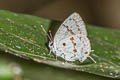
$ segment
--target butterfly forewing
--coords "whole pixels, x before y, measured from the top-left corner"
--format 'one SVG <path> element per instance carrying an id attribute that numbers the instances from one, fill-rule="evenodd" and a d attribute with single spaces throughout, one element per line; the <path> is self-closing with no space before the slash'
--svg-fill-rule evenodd
<path id="1" fill-rule="evenodd" d="M 61 25 L 55 35 L 54 40 L 55 42 L 57 40 L 58 41 L 66 37 L 70 37 L 68 36 L 78 34 L 86 35 L 87 37 L 87 33 L 86 28 L 84 22 L 78 13 L 74 12 L 76 13 L 74 13 L 67 18 Z"/>

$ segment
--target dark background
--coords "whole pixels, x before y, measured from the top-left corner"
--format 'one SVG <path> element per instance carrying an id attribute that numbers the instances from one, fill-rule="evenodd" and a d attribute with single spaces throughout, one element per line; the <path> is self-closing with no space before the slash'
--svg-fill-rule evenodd
<path id="1" fill-rule="evenodd" d="M 14 12 L 21 13 L 31 14 L 33 15 L 40 16 L 51 19 L 56 20 L 58 20 L 62 21 L 69 15 L 73 12 L 79 12 L 82 17 L 86 23 L 92 24 L 105 27 L 120 28 L 120 0 L 0 0 L 0 8 L 2 9 L 9 10 Z"/>

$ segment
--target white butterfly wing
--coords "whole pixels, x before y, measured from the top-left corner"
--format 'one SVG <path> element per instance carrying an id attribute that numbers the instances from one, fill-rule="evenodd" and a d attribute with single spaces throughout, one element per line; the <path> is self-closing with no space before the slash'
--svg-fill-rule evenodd
<path id="1" fill-rule="evenodd" d="M 86 36 L 82 35 L 78 35 L 80 34 L 76 35 L 78 34 L 74 35 L 69 36 L 71 37 L 65 38 L 58 43 L 56 53 L 57 56 L 60 57 L 64 58 L 66 61 L 71 61 L 80 60 L 82 63 L 86 58 L 87 60 L 88 55 L 89 56 L 91 49 L 90 42 L 89 40 Z"/>
<path id="2" fill-rule="evenodd" d="M 68 61 L 72 61 L 79 60 L 84 61 L 87 57 L 88 56 L 89 56 L 91 48 L 90 45 L 89 39 L 87 37 L 87 33 L 86 28 L 84 22 L 78 13 L 74 13 L 68 17 L 61 25 L 55 35 L 54 40 L 54 49 L 56 50 L 55 55 L 59 57 L 61 57 Z M 74 38 L 73 40 L 71 39 Z"/>
<path id="3" fill-rule="evenodd" d="M 84 22 L 78 13 L 74 12 L 76 13 L 74 13 L 67 18 L 61 25 L 56 33 L 54 37 L 54 41 L 56 42 L 57 40 L 57 42 L 63 39 L 64 38 L 71 36 L 69 35 L 81 34 L 87 36 L 86 26 L 85 26 Z"/>

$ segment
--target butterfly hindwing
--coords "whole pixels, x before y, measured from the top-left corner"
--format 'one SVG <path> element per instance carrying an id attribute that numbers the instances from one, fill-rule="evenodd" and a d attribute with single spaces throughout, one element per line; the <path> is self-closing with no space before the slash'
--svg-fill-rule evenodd
<path id="1" fill-rule="evenodd" d="M 59 54 L 55 54 L 59 57 L 61 57 L 68 61 L 72 61 L 79 60 L 82 62 L 89 56 L 91 50 L 90 43 L 89 39 L 85 36 L 84 35 L 80 35 L 76 34 L 77 35 L 71 35 L 71 36 L 60 41 L 56 47 L 57 47 L 57 53 Z"/>

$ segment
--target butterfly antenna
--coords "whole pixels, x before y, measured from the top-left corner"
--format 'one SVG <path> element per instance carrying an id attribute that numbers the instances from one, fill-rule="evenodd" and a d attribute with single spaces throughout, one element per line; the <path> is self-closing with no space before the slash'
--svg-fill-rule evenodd
<path id="1" fill-rule="evenodd" d="M 52 36 L 50 32 L 50 35 L 47 33 L 42 24 L 41 27 L 50 40 L 51 42 L 52 40 Z"/>
<path id="2" fill-rule="evenodd" d="M 51 30 L 48 31 L 51 38 L 52 38 Z"/>
<path id="3" fill-rule="evenodd" d="M 91 56 L 88 56 L 95 64 L 96 62 Z"/>

